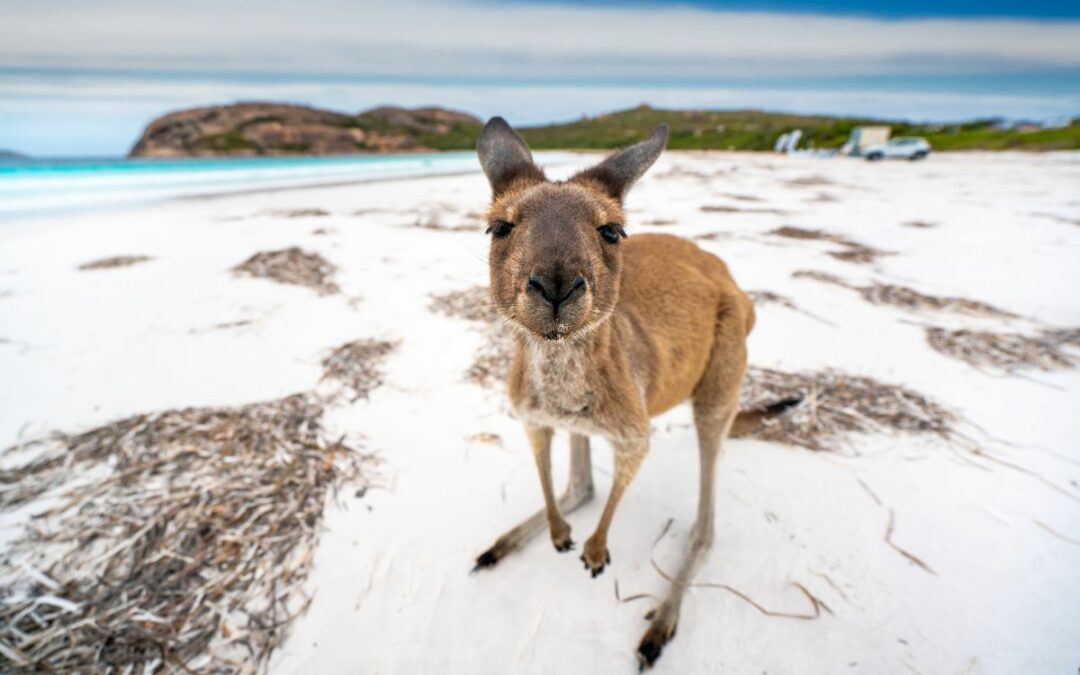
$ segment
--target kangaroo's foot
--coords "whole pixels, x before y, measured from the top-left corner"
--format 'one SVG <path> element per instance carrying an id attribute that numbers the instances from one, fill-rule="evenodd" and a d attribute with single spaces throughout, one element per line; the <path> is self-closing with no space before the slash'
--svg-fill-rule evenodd
<path id="1" fill-rule="evenodd" d="M 606 564 L 610 564 L 611 560 L 610 554 L 606 546 L 606 538 L 597 537 L 594 533 L 585 544 L 582 556 L 579 557 L 583 562 L 586 570 L 590 571 L 592 577 L 594 578 L 603 572 Z"/>
<path id="2" fill-rule="evenodd" d="M 493 566 L 508 555 L 521 548 L 532 539 L 542 532 L 547 521 L 544 511 L 540 511 L 527 519 L 498 538 L 492 546 L 477 557 L 472 572 Z"/>
<path id="3" fill-rule="evenodd" d="M 561 519 L 550 526 L 552 542 L 556 551 L 561 553 L 573 550 L 575 545 L 570 536 L 571 530 L 571 526 L 564 520 Z"/>
<path id="4" fill-rule="evenodd" d="M 559 553 L 574 549 L 574 543 L 570 537 L 571 526 L 562 519 L 561 526 L 550 527 L 545 510 L 540 510 L 515 527 L 503 534 L 492 546 L 477 557 L 472 572 L 485 568 L 492 567 L 508 555 L 520 549 L 531 540 L 541 534 L 547 524 L 551 530 L 553 544 Z M 581 486 L 574 484 L 559 500 L 559 511 L 564 514 L 569 514 L 593 498 L 594 493 L 591 483 Z"/>
<path id="5" fill-rule="evenodd" d="M 513 550 L 513 549 L 500 539 L 491 547 L 479 555 L 475 560 L 475 564 L 470 573 L 474 573 L 485 568 L 492 567 Z"/>
<path id="6" fill-rule="evenodd" d="M 664 646 L 674 637 L 678 621 L 677 610 L 673 610 L 667 603 L 649 612 L 646 616 L 650 623 L 639 644 L 637 651 L 639 667 L 639 672 L 652 667 L 661 654 Z"/>

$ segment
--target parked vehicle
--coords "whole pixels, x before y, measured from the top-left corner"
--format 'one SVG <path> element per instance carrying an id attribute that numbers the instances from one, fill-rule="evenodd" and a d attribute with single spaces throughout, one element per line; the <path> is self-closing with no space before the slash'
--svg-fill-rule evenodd
<path id="1" fill-rule="evenodd" d="M 886 143 L 874 145 L 866 148 L 862 153 L 867 160 L 874 161 L 884 159 L 905 159 L 913 161 L 925 158 L 931 152 L 931 146 L 926 140 L 920 137 L 896 137 Z"/>
<path id="2" fill-rule="evenodd" d="M 887 143 L 890 137 L 891 131 L 890 126 L 874 125 L 872 126 L 857 126 L 852 129 L 848 140 L 839 152 L 844 155 L 855 156 L 863 156 L 867 148 Z"/>

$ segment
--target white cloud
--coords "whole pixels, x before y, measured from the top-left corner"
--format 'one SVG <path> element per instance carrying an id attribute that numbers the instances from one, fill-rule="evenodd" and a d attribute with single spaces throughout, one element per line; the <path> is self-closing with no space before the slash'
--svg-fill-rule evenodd
<path id="1" fill-rule="evenodd" d="M 446 105 L 482 115 L 502 114 L 523 125 L 624 108 L 643 102 L 669 107 L 752 108 L 923 119 L 954 119 L 993 115 L 1033 117 L 1066 116 L 1080 111 L 1080 92 L 1075 89 L 1080 63 L 1080 21 L 965 20 L 892 20 L 769 13 L 715 12 L 677 6 L 580 8 L 567 5 L 500 3 L 487 0 L 307 0 L 189 0 L 165 3 L 160 0 L 0 0 L 0 68 L 27 70 L 27 75 L 0 74 L 0 146 L 40 153 L 122 153 L 151 118 L 171 109 L 248 99 L 283 100 L 354 111 L 384 103 Z M 997 74 L 1035 71 L 1063 74 L 1067 87 L 1055 92 L 1051 83 L 1022 89 L 1043 94 L 995 93 L 992 82 Z M 965 86 L 966 93 L 946 91 L 940 78 L 934 92 L 919 88 L 924 78 L 958 75 L 960 85 L 983 73 L 982 85 Z M 877 85 L 890 76 L 899 76 L 908 92 Z M 864 88 L 830 84 L 861 75 Z M 131 72 L 131 77 L 91 74 L 97 68 Z M 73 75 L 48 73 L 46 67 Z"/>
<path id="2" fill-rule="evenodd" d="M 306 3 L 196 0 L 169 3 L 127 0 L 86 3 L 63 0 L 48 4 L 8 2 L 0 28 L 0 64 L 12 66 L 55 65 L 70 67 L 94 66 L 309 72 L 389 75 L 459 75 L 501 77 L 723 77 L 757 75 L 813 75 L 898 72 L 966 72 L 1006 68 L 1074 68 L 1080 66 L 1080 21 L 1041 22 L 1017 20 L 884 20 L 771 13 L 715 12 L 684 7 L 590 8 L 555 5 L 442 2 L 435 0 L 310 0 Z"/>

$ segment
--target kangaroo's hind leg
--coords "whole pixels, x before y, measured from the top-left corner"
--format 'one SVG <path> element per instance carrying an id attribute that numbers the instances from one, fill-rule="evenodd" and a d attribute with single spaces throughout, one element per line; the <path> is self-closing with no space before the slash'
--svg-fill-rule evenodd
<path id="1" fill-rule="evenodd" d="M 570 442 L 571 449 L 570 466 L 570 475 L 566 489 L 557 501 L 557 512 L 561 514 L 569 514 L 592 499 L 595 491 L 593 481 L 589 437 L 571 433 Z M 550 526 L 550 509 L 545 507 L 499 537 L 495 544 L 477 558 L 474 570 L 492 566 L 504 557 L 517 550 L 544 531 L 546 525 Z M 542 476 L 546 467 L 538 462 Z M 549 462 L 546 470 L 550 470 Z M 567 530 L 567 542 L 569 534 Z"/>
<path id="2" fill-rule="evenodd" d="M 732 326 L 720 324 L 717 330 L 717 341 L 705 373 L 693 394 L 693 410 L 699 445 L 700 467 L 699 499 L 696 519 L 682 560 L 673 578 L 666 597 L 647 617 L 651 622 L 638 647 L 639 668 L 651 667 L 660 655 L 665 644 L 674 636 L 678 622 L 681 603 L 686 590 L 706 557 L 713 539 L 715 469 L 722 455 L 722 446 L 738 410 L 741 384 L 746 368 L 745 332 L 741 325 Z"/>

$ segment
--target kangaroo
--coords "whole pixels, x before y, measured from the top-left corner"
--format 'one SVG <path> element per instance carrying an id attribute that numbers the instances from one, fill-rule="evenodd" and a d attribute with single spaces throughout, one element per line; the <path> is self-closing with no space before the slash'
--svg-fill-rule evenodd
<path id="1" fill-rule="evenodd" d="M 477 141 L 478 158 L 494 192 L 488 216 L 490 283 L 493 306 L 515 332 L 517 346 L 507 383 L 513 412 L 521 420 L 536 460 L 545 508 L 501 536 L 492 547 L 477 558 L 476 569 L 490 567 L 540 533 L 546 523 L 555 549 L 561 553 L 575 548 L 565 516 L 594 497 L 589 436 L 604 436 L 614 448 L 614 482 L 595 531 L 585 542 L 580 559 L 594 578 L 611 562 L 607 535 L 616 509 L 649 449 L 650 418 L 691 400 L 700 453 L 700 479 L 697 517 L 682 561 L 664 600 L 649 614 L 650 624 L 636 649 L 640 668 L 651 667 L 675 632 L 683 595 L 713 542 L 714 476 L 722 445 L 738 415 L 741 385 L 747 366 L 746 339 L 756 321 L 752 302 L 734 281 L 724 262 L 686 239 L 662 234 L 627 235 L 623 201 L 629 189 L 656 160 L 667 144 L 668 128 L 662 124 L 645 140 L 614 153 L 595 166 L 561 182 L 550 182 L 535 164 L 526 142 L 499 116 L 488 121 Z M 571 472 L 566 491 L 556 499 L 551 477 L 551 444 L 554 428 L 570 432 Z M 743 413 L 739 422 L 748 427 L 771 410 Z"/>

